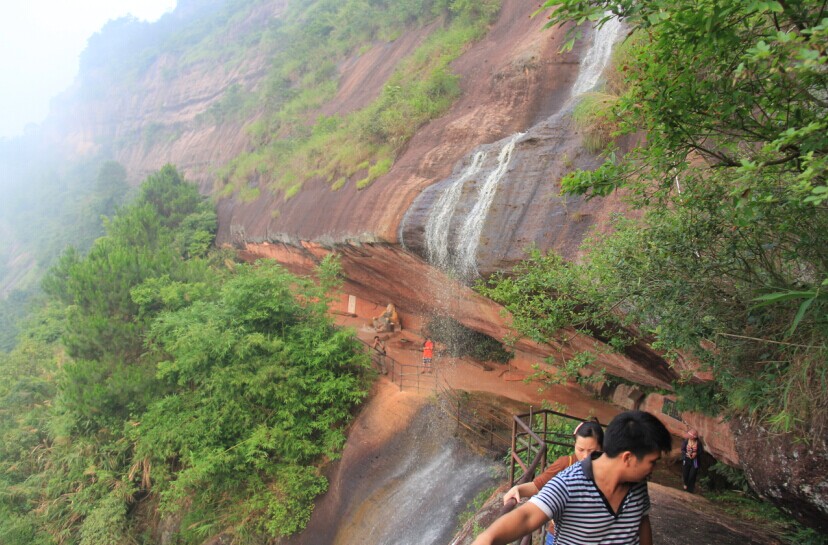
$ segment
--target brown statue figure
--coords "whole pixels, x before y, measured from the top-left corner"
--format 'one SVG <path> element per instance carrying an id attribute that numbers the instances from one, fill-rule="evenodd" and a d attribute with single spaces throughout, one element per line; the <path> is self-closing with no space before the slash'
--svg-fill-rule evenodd
<path id="1" fill-rule="evenodd" d="M 389 303 L 385 311 L 379 316 L 373 318 L 373 326 L 376 332 L 393 332 L 401 329 L 401 326 L 398 314 L 393 303 Z"/>

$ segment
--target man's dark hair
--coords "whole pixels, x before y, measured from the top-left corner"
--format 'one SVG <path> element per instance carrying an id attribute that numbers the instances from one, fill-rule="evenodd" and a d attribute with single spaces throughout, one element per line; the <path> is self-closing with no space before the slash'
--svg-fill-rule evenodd
<path id="1" fill-rule="evenodd" d="M 664 425 L 652 414 L 642 411 L 628 411 L 619 414 L 612 420 L 605 431 L 603 446 L 604 453 L 609 457 L 613 458 L 626 451 L 630 451 L 639 459 L 650 453 L 667 451 L 671 450 L 672 440 L 671 435 Z"/>

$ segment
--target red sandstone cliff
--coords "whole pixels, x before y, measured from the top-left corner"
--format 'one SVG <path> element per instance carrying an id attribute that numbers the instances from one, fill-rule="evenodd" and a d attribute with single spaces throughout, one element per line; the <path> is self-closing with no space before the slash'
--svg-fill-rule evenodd
<path id="1" fill-rule="evenodd" d="M 428 264 L 424 232 L 428 217 L 443 188 L 457 179 L 477 151 L 486 151 L 489 170 L 495 168 L 496 156 L 511 136 L 522 132 L 485 221 L 476 258 L 481 273 L 507 269 L 530 243 L 577 260 L 580 242 L 591 228 L 606 229 L 610 215 L 624 209 L 616 198 L 586 202 L 579 199 L 563 200 L 558 194 L 558 179 L 570 169 L 591 166 L 597 159 L 582 147 L 582 136 L 567 114 L 567 100 L 579 72 L 584 45 L 561 56 L 562 31 L 542 31 L 543 21 L 529 17 L 533 7 L 519 0 L 504 0 L 502 11 L 487 35 L 452 64 L 464 94 L 446 114 L 420 128 L 404 149 L 389 172 L 361 191 L 349 184 L 335 192 L 320 180 L 308 180 L 300 192 L 289 200 L 260 186 L 260 197 L 247 203 L 232 197 L 219 200 L 219 243 L 235 246 L 249 258 L 271 257 L 299 272 L 307 272 L 321 255 L 331 250 L 341 254 L 348 293 L 378 304 L 395 303 L 406 318 L 415 323 L 440 308 L 471 328 L 501 339 L 509 329 L 500 308 Z M 81 84 L 56 102 L 56 113 L 43 129 L 56 144 L 71 154 L 109 153 L 126 167 L 134 182 L 166 163 L 173 163 L 209 192 L 217 169 L 251 145 L 246 128 L 256 118 L 218 124 L 206 123 L 203 117 L 233 84 L 250 91 L 260 88 L 269 64 L 263 49 L 253 46 L 239 62 L 218 66 L 208 60 L 183 62 L 182 58 L 162 53 L 137 80 L 120 87 L 99 87 L 95 97 Z M 397 62 L 413 51 L 428 32 L 427 27 L 389 42 L 381 42 L 340 64 L 340 88 L 334 100 L 320 110 L 327 115 L 352 111 L 378 95 Z M 608 354 L 599 362 L 612 373 L 646 386 L 667 390 L 679 372 L 646 346 L 636 357 Z M 692 424 L 703 429 L 712 453 L 733 464 L 739 460 L 726 424 L 695 416 Z M 517 347 L 529 358 L 569 355 L 600 342 L 580 337 L 567 347 L 534 345 L 523 341 Z M 265 21 L 279 18 L 287 0 L 263 1 L 249 18 L 238 23 L 236 34 Z M 663 396 L 646 397 L 629 390 L 615 402 L 662 412 Z M 473 191 L 485 182 L 482 178 L 467 181 L 456 207 L 462 213 L 470 211 Z M 457 222 L 449 224 L 450 238 L 456 242 L 462 230 Z M 670 423 L 674 433 L 681 433 L 687 426 L 676 420 Z"/>

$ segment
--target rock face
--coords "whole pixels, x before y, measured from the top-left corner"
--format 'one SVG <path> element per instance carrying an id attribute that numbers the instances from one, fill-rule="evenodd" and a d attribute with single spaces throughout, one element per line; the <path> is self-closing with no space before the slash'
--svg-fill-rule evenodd
<path id="1" fill-rule="evenodd" d="M 199 182 L 206 191 L 211 189 L 215 168 L 226 163 L 245 149 L 249 141 L 245 127 L 255 120 L 218 120 L 206 115 L 212 106 L 219 104 L 229 89 L 234 86 L 243 92 L 258 89 L 270 65 L 261 47 L 248 47 L 245 57 L 234 63 L 218 62 L 214 59 L 190 60 L 179 53 L 160 52 L 140 75 L 119 74 L 113 79 L 112 71 L 91 63 L 83 68 L 76 84 L 53 102 L 51 115 L 43 127 L 46 138 L 68 156 L 92 156 L 101 153 L 118 161 L 126 168 L 130 181 L 136 184 L 168 163 L 173 163 L 191 180 Z M 279 17 L 286 7 L 286 0 L 273 0 L 261 4 L 225 38 L 227 46 L 271 20 Z M 178 9 L 168 16 L 173 24 L 207 8 L 179 3 Z M 107 55 L 107 51 L 98 51 L 98 55 Z"/>
<path id="2" fill-rule="evenodd" d="M 299 246 L 267 243 L 246 245 L 241 254 L 249 259 L 264 258 L 275 259 L 297 274 L 309 274 L 324 255 L 335 251 L 340 261 L 345 284 L 343 290 L 362 299 L 385 302 L 393 301 L 402 318 L 403 325 L 413 322 L 422 323 L 429 317 L 436 314 L 449 315 L 467 327 L 498 339 L 504 339 L 514 334 L 509 325 L 509 318 L 501 306 L 481 296 L 467 286 L 436 269 L 417 256 L 403 250 L 399 246 L 379 243 L 342 244 L 330 249 L 316 243 L 304 242 Z M 600 341 L 581 335 L 572 335 L 572 341 L 564 345 L 553 343 L 540 345 L 524 338 L 517 341 L 514 347 L 529 354 L 558 361 L 584 351 L 599 354 L 597 364 L 612 374 L 654 388 L 670 388 L 670 380 L 676 377 L 666 361 L 653 352 L 650 358 L 633 359 L 607 349 Z"/>
<path id="3" fill-rule="evenodd" d="M 450 175 L 456 163 L 478 146 L 496 141 L 532 126 L 556 112 L 568 97 L 578 73 L 579 49 L 559 56 L 563 32 L 542 32 L 543 21 L 529 17 L 533 8 L 518 0 L 506 0 L 497 21 L 484 39 L 470 47 L 451 67 L 459 76 L 463 95 L 445 115 L 421 127 L 408 143 L 390 171 L 359 192 L 350 183 L 335 192 L 319 181 L 307 181 L 298 194 L 287 200 L 260 187 L 262 198 L 245 203 L 230 199 L 220 202 L 220 242 L 246 241 L 319 240 L 340 242 L 351 239 L 397 242 L 399 225 L 407 209 L 421 192 L 436 182 Z M 383 83 L 369 77 L 372 67 L 363 65 L 375 57 L 372 51 L 347 64 L 350 73 L 343 73 L 342 83 L 362 94 L 378 93 Z M 354 73 L 366 73 L 361 86 L 350 83 Z M 339 95 L 337 99 L 346 111 L 355 101 Z M 397 48 L 393 54 L 405 54 L 404 48 Z"/>
<path id="4" fill-rule="evenodd" d="M 755 425 L 745 418 L 734 421 L 735 443 L 746 476 L 752 488 L 774 503 L 777 507 L 790 514 L 802 523 L 828 534 L 828 443 L 825 436 L 811 436 L 808 444 L 796 441 L 786 434 L 774 434 L 760 426 Z"/>
<path id="5" fill-rule="evenodd" d="M 418 543 L 432 545 L 441 545 L 449 542 L 457 526 L 456 516 L 482 491 L 496 483 L 495 475 L 503 465 L 472 450 L 456 437 L 455 423 L 423 397 L 401 394 L 393 384 L 378 383 L 373 399 L 353 424 L 341 459 L 327 468 L 330 488 L 318 501 L 306 530 L 291 538 L 279 541 L 279 545 L 300 545 L 313 544 L 352 545 L 358 543 L 382 545 Z"/>
<path id="6" fill-rule="evenodd" d="M 244 202 L 234 197 L 220 198 L 218 244 L 233 246 L 248 258 L 274 258 L 297 272 L 308 273 L 321 256 L 334 250 L 341 256 L 347 292 L 383 305 L 394 301 L 404 322 L 418 323 L 439 310 L 470 328 L 499 339 L 511 333 L 501 308 L 467 288 L 474 276 L 511 268 L 530 244 L 578 260 L 580 244 L 591 229 L 606 230 L 612 214 L 625 211 L 618 197 L 588 201 L 559 196 L 559 179 L 572 169 L 593 167 L 599 159 L 583 148 L 583 136 L 571 120 L 572 97 L 589 40 L 560 55 L 564 29 L 542 31 L 543 20 L 528 17 L 535 7 L 519 0 L 503 0 L 502 10 L 489 32 L 450 66 L 460 78 L 462 96 L 445 115 L 419 128 L 386 174 L 361 191 L 348 184 L 335 192 L 319 180 L 310 180 L 289 200 L 261 185 L 258 198 Z M 161 53 L 138 79 L 120 87 L 78 85 L 55 102 L 55 112 L 42 129 L 50 145 L 76 156 L 105 152 L 126 167 L 132 181 L 137 182 L 169 161 L 209 193 L 217 169 L 251 145 L 246 128 L 255 118 L 214 123 L 204 117 L 233 86 L 252 92 L 261 86 L 270 62 L 263 50 L 254 46 L 237 64 L 219 69 L 209 61 L 181 62 L 169 54 Z M 796 517 L 817 519 L 826 530 L 826 444 L 818 438 L 807 448 L 741 424 L 735 445 L 726 423 L 681 414 L 686 422 L 700 429 L 708 449 L 730 463 L 742 462 L 755 488 L 781 505 L 788 501 Z M 319 110 L 327 116 L 360 108 L 378 95 L 398 60 L 411 53 L 428 34 L 428 27 L 357 54 L 340 66 L 340 88 L 334 100 Z M 693 368 L 687 361 L 671 366 L 654 350 L 642 346 L 633 354 L 602 353 L 599 364 L 613 374 L 652 389 L 669 390 L 674 379 Z M 518 341 L 521 351 L 541 357 L 567 357 L 581 351 L 601 348 L 600 340 L 579 336 L 566 346 Z M 240 33 L 280 17 L 288 0 L 257 2 L 255 11 L 233 31 Z M 663 409 L 665 396 L 626 394 L 623 403 Z M 674 418 L 669 429 L 680 434 L 688 425 Z"/>
<path id="7" fill-rule="evenodd" d="M 400 238 L 406 248 L 432 261 L 436 258 L 443 261 L 440 265 L 451 268 L 468 278 L 508 269 L 525 256 L 527 247 L 533 245 L 544 251 L 552 249 L 568 258 L 576 257 L 584 237 L 591 229 L 605 227 L 611 213 L 623 209 L 615 196 L 604 200 L 586 201 L 582 198 L 561 196 L 559 182 L 563 175 L 576 168 L 593 168 L 598 165 L 595 156 L 584 150 L 581 137 L 571 119 L 569 105 L 526 131 L 478 148 L 457 165 L 452 176 L 425 189 L 408 210 L 400 228 Z"/>

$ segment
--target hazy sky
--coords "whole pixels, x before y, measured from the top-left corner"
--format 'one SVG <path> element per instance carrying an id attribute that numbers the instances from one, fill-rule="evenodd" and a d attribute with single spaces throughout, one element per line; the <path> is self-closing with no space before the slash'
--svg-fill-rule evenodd
<path id="1" fill-rule="evenodd" d="M 131 14 L 140 19 L 153 21 L 174 8 L 177 0 L 76 0 L 69 2 L 62 0 L 2 0 L 0 7 L 0 138 L 20 135 L 27 123 L 40 123 L 47 116 L 50 99 L 70 86 L 78 70 L 78 59 L 89 37 L 100 29 L 109 20 Z"/>

